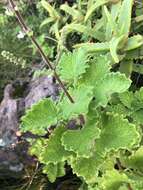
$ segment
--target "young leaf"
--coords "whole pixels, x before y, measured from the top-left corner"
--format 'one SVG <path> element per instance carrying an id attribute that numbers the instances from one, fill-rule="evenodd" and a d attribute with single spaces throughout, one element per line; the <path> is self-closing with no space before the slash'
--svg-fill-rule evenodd
<path id="1" fill-rule="evenodd" d="M 46 129 L 52 125 L 55 125 L 57 122 L 57 110 L 55 105 L 53 101 L 49 99 L 44 99 L 40 101 L 37 104 L 33 105 L 31 109 L 26 112 L 26 115 L 21 118 L 22 121 L 21 130 L 24 132 L 30 131 L 31 132 L 34 134 L 43 135 L 47 133 Z"/>
<path id="2" fill-rule="evenodd" d="M 48 178 L 51 183 L 55 182 L 56 178 L 61 177 L 65 175 L 65 170 L 64 166 L 65 164 L 64 162 L 60 162 L 56 164 L 51 163 L 47 164 L 43 167 L 43 173 L 46 174 L 47 174 Z"/>
<path id="3" fill-rule="evenodd" d="M 79 48 L 81 49 L 74 50 L 73 53 L 70 52 L 66 54 L 64 53 L 61 58 L 59 62 L 58 68 L 58 72 L 63 80 L 67 81 L 68 82 L 73 82 L 77 80 L 86 70 L 84 70 L 88 67 L 87 60 L 87 55 L 83 48 Z"/>
<path id="4" fill-rule="evenodd" d="M 42 151 L 44 149 L 42 149 L 45 145 L 46 147 L 47 141 L 48 140 L 43 138 L 39 138 L 35 140 L 32 140 L 30 143 L 31 146 L 29 150 L 30 155 L 35 156 L 39 159 Z"/>
<path id="5" fill-rule="evenodd" d="M 93 149 L 95 145 L 95 139 L 99 138 L 100 132 L 99 127 L 98 129 L 97 124 L 92 125 L 88 124 L 90 125 L 86 124 L 81 130 L 69 130 L 64 133 L 62 137 L 62 143 L 66 150 L 74 151 L 77 155 L 79 157 L 90 157 L 92 154 L 94 149 Z"/>

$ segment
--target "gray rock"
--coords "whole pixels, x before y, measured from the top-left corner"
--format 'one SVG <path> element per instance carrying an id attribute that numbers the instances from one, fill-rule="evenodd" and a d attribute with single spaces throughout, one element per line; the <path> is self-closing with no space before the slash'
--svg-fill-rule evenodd
<path id="1" fill-rule="evenodd" d="M 18 115 L 17 111 L 18 109 L 17 104 L 17 100 L 14 100 L 12 97 L 14 90 L 13 86 L 10 84 L 8 84 L 5 88 L 4 92 L 4 96 L 3 100 L 0 105 L 0 146 L 9 146 L 11 144 L 15 143 L 17 139 L 16 134 L 17 129 L 18 131 Z"/>
<path id="2" fill-rule="evenodd" d="M 30 162 L 31 163 L 35 161 L 29 156 L 28 155 L 27 151 L 28 145 L 26 142 L 22 143 L 18 143 L 20 139 L 17 137 L 16 132 L 20 130 L 18 129 L 19 125 L 19 120 L 22 115 L 26 110 L 27 109 L 31 108 L 32 105 L 42 99 L 47 97 L 51 97 L 54 101 L 58 99 L 58 93 L 59 89 L 57 84 L 54 81 L 53 77 L 43 76 L 37 78 L 32 80 L 29 84 L 24 95 L 24 97 L 16 98 L 12 95 L 16 94 L 16 87 L 14 87 L 14 84 L 8 84 L 5 88 L 4 93 L 4 97 L 0 105 L 0 177 L 7 176 L 5 177 L 10 177 L 21 176 L 25 163 L 27 166 Z M 24 136 L 20 138 L 25 140 Z M 19 85 L 21 85 L 20 82 Z"/>
<path id="3" fill-rule="evenodd" d="M 25 98 L 25 109 L 26 109 L 30 108 L 33 104 L 44 98 L 49 97 L 50 97 L 54 100 L 56 100 L 58 97 L 58 85 L 54 83 L 53 78 L 54 77 L 43 76 L 41 77 L 39 77 L 31 81 L 30 85 L 29 86 L 29 92 L 27 96 Z"/>

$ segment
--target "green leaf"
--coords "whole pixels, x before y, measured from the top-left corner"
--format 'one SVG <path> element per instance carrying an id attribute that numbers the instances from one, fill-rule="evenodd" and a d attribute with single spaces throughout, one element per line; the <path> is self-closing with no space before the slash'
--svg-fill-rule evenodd
<path id="1" fill-rule="evenodd" d="M 56 128 L 50 136 L 45 147 L 42 147 L 42 152 L 40 156 L 40 161 L 45 164 L 47 164 L 51 163 L 56 164 L 62 162 L 64 162 L 67 158 L 71 156 L 73 154 L 70 152 L 65 150 L 63 145 L 61 143 L 61 138 L 63 134 L 66 130 L 65 127 L 61 126 L 57 126 Z"/>
<path id="2" fill-rule="evenodd" d="M 128 36 L 129 34 L 131 23 L 131 16 L 132 12 L 133 0 L 123 0 L 122 5 L 120 10 L 120 14 L 118 20 L 118 26 L 119 32 L 119 36 L 123 35 Z"/>
<path id="3" fill-rule="evenodd" d="M 107 18 L 107 20 L 104 24 L 104 29 L 106 25 L 106 32 L 105 34 L 106 38 L 104 38 L 108 41 L 109 41 L 113 38 L 111 37 L 119 37 L 118 35 L 118 31 L 119 29 L 117 27 L 117 22 L 116 22 L 120 11 L 121 5 L 121 1 L 117 1 L 119 0 L 115 1 L 115 3 L 112 3 L 110 6 L 110 11 L 109 13 L 109 8 L 108 10 L 105 6 L 103 14 L 105 14 Z"/>
<path id="4" fill-rule="evenodd" d="M 109 0 L 98 0 L 95 2 L 91 4 L 93 5 L 88 6 L 88 9 L 86 13 L 85 20 L 84 19 L 85 23 L 88 19 L 97 8 L 111 1 Z"/>
<path id="5" fill-rule="evenodd" d="M 127 157 L 121 157 L 123 158 L 123 162 L 122 160 L 124 166 L 128 167 L 129 168 L 138 169 L 139 171 L 143 171 L 143 146 L 141 146 L 137 151 L 133 152 L 132 151 L 132 155 Z"/>
<path id="6" fill-rule="evenodd" d="M 143 88 L 142 86 L 139 90 L 134 93 L 134 99 L 132 103 L 132 109 L 135 111 L 137 111 L 143 108 Z"/>
<path id="7" fill-rule="evenodd" d="M 126 59 L 135 59 L 133 60 L 142 59 L 143 57 L 143 46 L 139 47 L 141 48 L 137 48 L 133 50 L 131 50 L 126 52 Z"/>
<path id="8" fill-rule="evenodd" d="M 69 119 L 74 117 L 78 115 L 85 114 L 88 112 L 88 107 L 93 95 L 93 91 L 92 93 L 93 88 L 91 86 L 81 85 L 74 89 L 71 88 L 69 91 L 69 92 L 73 98 L 75 102 L 76 103 L 71 103 L 67 97 L 64 97 L 62 101 L 60 102 L 59 107 L 61 111 L 61 114 L 64 119 Z"/>
<path id="9" fill-rule="evenodd" d="M 72 167 L 73 171 L 73 173 L 76 173 L 76 175 L 83 178 L 87 184 L 95 184 L 93 183 L 97 182 L 97 178 L 99 170 L 99 169 L 105 160 L 99 155 L 95 153 L 92 157 L 88 158 L 83 158 L 81 157 L 76 159 L 72 159 L 68 161 Z"/>
<path id="10" fill-rule="evenodd" d="M 60 16 L 56 10 L 50 5 L 51 4 L 46 1 L 47 0 L 42 0 L 41 3 L 41 4 L 48 12 L 50 16 L 51 17 L 56 20 L 60 18 Z"/>
<path id="11" fill-rule="evenodd" d="M 30 155 L 35 156 L 39 158 L 40 158 L 41 153 L 42 151 L 42 147 L 46 146 L 47 142 L 47 139 L 39 138 L 35 140 L 32 140 L 30 143 L 31 146 L 29 150 Z"/>
<path id="12" fill-rule="evenodd" d="M 136 128 L 136 126 L 128 122 L 128 120 L 123 118 L 123 116 L 119 116 L 118 114 L 114 115 L 110 115 L 103 120 L 103 128 L 101 132 L 100 138 L 96 140 L 96 148 L 98 152 L 101 152 L 101 154 L 106 155 L 106 153 L 112 151 L 116 151 L 120 149 L 130 149 L 138 145 L 140 141 L 140 135 Z"/>
<path id="13" fill-rule="evenodd" d="M 143 104 L 143 87 L 142 87 L 137 91 L 135 93 L 135 97 L 139 102 L 139 104 L 142 104 L 142 107 L 143 105 L 142 102 Z"/>
<path id="14" fill-rule="evenodd" d="M 87 68 L 85 75 L 84 73 L 80 81 L 80 83 L 87 84 L 85 85 L 93 86 L 93 87 L 97 85 L 95 84 L 99 82 L 98 81 L 102 79 L 105 75 L 109 73 L 111 68 L 110 61 L 108 60 L 108 56 L 104 55 L 100 55 L 98 56 L 91 61 L 90 60 L 89 68 Z"/>
<path id="15" fill-rule="evenodd" d="M 103 190 L 115 190 L 119 189 L 119 188 L 122 184 L 130 182 L 129 181 L 128 176 L 123 173 L 118 171 L 114 169 L 114 170 L 107 171 L 109 170 L 107 170 L 105 174 L 101 180 L 100 179 L 100 184 L 102 185 L 100 185 Z"/>
<path id="16" fill-rule="evenodd" d="M 57 40 L 59 40 L 60 36 L 59 29 L 59 20 L 58 20 L 55 22 L 54 23 L 50 28 L 49 33 L 54 34 Z"/>
<path id="17" fill-rule="evenodd" d="M 104 6 L 104 10 L 108 21 L 106 28 L 106 40 L 108 40 L 108 41 L 112 39 L 110 38 L 114 35 L 115 37 L 117 34 L 117 28 L 115 20 L 112 16 L 110 12 L 108 10 L 106 6 Z"/>
<path id="18" fill-rule="evenodd" d="M 139 109 L 141 110 L 138 110 L 132 113 L 131 116 L 133 119 L 137 124 L 141 124 L 142 126 L 143 122 L 143 109 Z"/>
<path id="19" fill-rule="evenodd" d="M 133 189 L 138 190 L 142 190 L 143 188 L 143 178 L 142 180 L 138 181 L 140 180 L 136 181 L 134 181 L 134 184 L 132 186 Z M 121 188 L 121 190 L 122 190 L 122 189 Z M 123 190 L 124 190 L 124 189 L 123 188 Z M 128 190 L 128 189 L 127 188 L 127 190 Z"/>
<path id="20" fill-rule="evenodd" d="M 112 56 L 114 61 L 116 62 L 114 63 L 118 63 L 119 62 L 119 58 L 117 54 L 117 51 L 119 48 L 120 43 L 124 41 L 125 36 L 123 35 L 119 37 L 118 38 L 114 37 L 111 39 L 110 44 L 110 50 L 111 56 Z"/>
<path id="21" fill-rule="evenodd" d="M 111 95 L 114 93 L 122 93 L 127 90 L 130 86 L 131 82 L 131 80 L 127 79 L 124 75 L 117 72 L 116 73 L 112 73 L 108 74 L 101 80 L 97 83 L 94 90 L 94 94 L 96 99 L 95 99 L 97 107 L 100 106 L 101 106 L 105 107 L 110 99 L 111 99 Z"/>
<path id="22" fill-rule="evenodd" d="M 47 164 L 43 167 L 43 173 L 46 174 L 47 174 L 48 178 L 51 183 L 55 182 L 56 178 L 61 177 L 65 175 L 65 170 L 64 166 L 65 164 L 64 162 L 60 162 L 56 164 L 51 163 Z"/>
<path id="23" fill-rule="evenodd" d="M 120 66 L 119 70 L 120 72 L 125 74 L 127 78 L 130 78 L 133 70 L 133 60 L 124 60 L 120 62 Z"/>
<path id="24" fill-rule="evenodd" d="M 130 91 L 130 92 L 128 91 L 119 95 L 120 100 L 123 104 L 126 108 L 127 107 L 134 112 L 137 111 L 138 111 L 143 108 L 143 89 L 141 86 L 140 90 L 139 90 L 134 93 Z"/>
<path id="25" fill-rule="evenodd" d="M 128 39 L 127 43 L 124 49 L 126 51 L 130 51 L 140 47 L 143 45 L 143 36 L 138 34 L 139 35 L 135 35 L 129 38 Z"/>
<path id="26" fill-rule="evenodd" d="M 70 52 L 66 54 L 64 53 L 61 58 L 59 62 L 58 68 L 58 72 L 63 80 L 70 82 L 73 82 L 77 80 L 81 75 L 81 74 L 85 73 L 87 66 L 88 68 L 87 59 L 87 55 L 83 48 L 82 50 L 80 47 L 80 49 L 74 50 L 73 53 Z"/>
<path id="27" fill-rule="evenodd" d="M 92 125 L 88 124 L 87 124 L 80 130 L 70 130 L 66 131 L 62 137 L 62 143 L 66 150 L 73 151 L 77 154 L 78 157 L 90 157 L 92 154 L 93 149 L 95 145 L 95 139 L 99 138 L 100 132 L 100 131 L 97 126 L 97 124 Z"/>
<path id="28" fill-rule="evenodd" d="M 29 154 L 30 152 L 30 155 L 36 156 L 42 164 L 44 162 L 46 165 L 43 167 L 43 173 L 47 174 L 50 181 L 53 182 L 55 181 L 57 177 L 60 177 L 65 175 L 65 167 L 64 169 L 65 162 L 51 163 L 46 162 L 48 163 L 46 163 L 43 160 L 43 154 L 45 154 L 45 149 L 47 149 L 48 139 L 40 138 L 39 139 L 33 140 L 29 143 L 31 144 Z"/>
<path id="29" fill-rule="evenodd" d="M 120 104 L 112 105 L 110 105 L 106 107 L 106 111 L 109 112 L 113 113 L 111 114 L 116 114 L 123 115 L 125 117 L 130 116 L 132 112 L 131 110 L 130 110 L 122 104 L 118 103 Z"/>
<path id="30" fill-rule="evenodd" d="M 74 8 L 69 6 L 68 4 L 62 4 L 60 7 L 60 9 L 71 15 L 73 18 L 73 20 L 77 21 L 78 19 L 79 21 L 83 19 L 83 15 L 80 13 L 82 12 L 80 12 Z"/>
<path id="31" fill-rule="evenodd" d="M 110 49 L 109 42 L 106 42 L 102 43 L 82 43 L 74 45 L 74 48 L 78 48 L 82 47 L 83 48 L 88 52 L 86 53 L 92 53 L 99 52 L 103 53 L 101 52 L 108 52 Z"/>
<path id="32" fill-rule="evenodd" d="M 47 18 L 40 24 L 40 28 L 43 28 L 44 26 L 49 24 L 50 23 L 54 21 L 54 19 L 50 17 L 48 18 Z"/>
<path id="33" fill-rule="evenodd" d="M 43 135 L 47 133 L 46 129 L 52 125 L 55 125 L 57 122 L 57 110 L 55 105 L 53 101 L 49 99 L 44 99 L 40 101 L 37 104 L 33 105 L 31 109 L 29 110 L 27 110 L 26 115 L 21 118 L 22 121 L 21 130 L 24 132 L 30 131 L 31 132 L 34 134 Z"/>
<path id="34" fill-rule="evenodd" d="M 124 106 L 130 109 L 132 109 L 132 103 L 134 99 L 134 95 L 132 91 L 127 91 L 118 95 L 120 100 Z"/>
<path id="35" fill-rule="evenodd" d="M 67 24 L 62 28 L 61 33 L 62 33 L 64 37 L 68 35 L 68 34 L 72 32 L 76 32 L 83 33 L 83 35 L 85 35 L 93 37 L 95 36 L 95 32 L 94 29 L 91 28 L 91 26 L 86 26 L 82 24 L 78 23 L 74 23 L 74 22 L 70 24 Z M 62 38 L 61 40 L 63 40 Z"/>

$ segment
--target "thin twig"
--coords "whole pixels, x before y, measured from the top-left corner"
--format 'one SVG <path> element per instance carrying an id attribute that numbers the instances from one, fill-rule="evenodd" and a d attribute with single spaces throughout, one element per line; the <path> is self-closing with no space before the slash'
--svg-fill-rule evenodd
<path id="1" fill-rule="evenodd" d="M 32 184 L 35 177 L 36 176 L 39 164 L 37 161 L 35 168 L 35 170 L 31 178 L 27 188 L 25 189 L 28 190 L 29 190 Z"/>
<path id="2" fill-rule="evenodd" d="M 74 103 L 74 101 L 72 97 L 69 93 L 65 87 L 63 83 L 56 72 L 54 67 L 53 66 L 50 62 L 49 60 L 40 46 L 36 40 L 32 32 L 27 26 L 25 23 L 25 22 L 22 16 L 18 10 L 18 9 L 13 0 L 9 0 L 10 4 L 11 7 L 14 12 L 21 27 L 25 34 L 26 33 L 28 35 L 32 42 L 35 46 L 45 62 L 48 66 L 53 72 L 55 79 L 56 79 L 63 90 L 66 96 L 67 96 L 71 103 Z"/>

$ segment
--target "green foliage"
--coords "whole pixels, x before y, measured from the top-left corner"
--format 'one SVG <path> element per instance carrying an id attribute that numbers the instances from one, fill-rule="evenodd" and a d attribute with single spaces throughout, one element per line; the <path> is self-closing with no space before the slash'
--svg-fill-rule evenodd
<path id="1" fill-rule="evenodd" d="M 50 163 L 44 166 L 43 169 L 43 173 L 47 174 L 49 180 L 53 183 L 56 179 L 56 178 L 61 177 L 65 175 L 65 168 L 64 167 L 65 163 L 63 162 L 59 163 L 56 164 Z"/>
<path id="2" fill-rule="evenodd" d="M 111 170 L 109 171 L 107 170 L 104 177 L 103 178 L 100 182 L 101 184 L 102 189 L 104 190 L 108 189 L 112 190 L 119 189 L 120 186 L 125 183 L 128 183 L 129 179 L 128 178 L 124 173 L 120 173 L 116 170 Z"/>
<path id="3" fill-rule="evenodd" d="M 104 154 L 112 150 L 115 151 L 119 150 L 120 149 L 130 149 L 136 145 L 138 145 L 140 141 L 140 136 L 138 132 L 137 131 L 136 126 L 128 122 L 128 120 L 122 118 L 124 117 L 117 115 L 109 115 L 109 117 L 104 119 L 106 120 L 104 121 L 103 122 L 103 127 L 104 127 L 99 138 L 96 143 L 96 148 L 102 155 L 102 153 Z"/>
<path id="4" fill-rule="evenodd" d="M 92 87 L 90 86 L 81 85 L 76 88 L 72 89 L 74 88 L 69 89 L 70 94 L 73 96 L 75 103 L 71 103 L 67 97 L 64 97 L 59 104 L 59 108 L 61 111 L 61 117 L 65 119 L 69 119 L 79 115 L 82 114 L 87 114 L 88 112 L 88 107 L 90 102 L 92 98 Z"/>
<path id="5" fill-rule="evenodd" d="M 41 41 L 40 44 L 48 55 L 63 83 L 74 101 L 73 103 L 61 92 L 56 103 L 48 98 L 41 101 L 32 106 L 21 119 L 21 129 L 24 133 L 28 131 L 38 135 L 45 135 L 50 127 L 54 125 L 54 129 L 51 133 L 48 138 L 41 137 L 31 142 L 30 153 L 36 156 L 43 165 L 43 171 L 52 183 L 59 177 L 65 175 L 65 164 L 67 163 L 71 166 L 73 173 L 80 177 L 83 182 L 81 189 L 96 190 L 121 190 L 129 189 L 130 185 L 133 189 L 140 189 L 143 187 L 142 180 L 142 160 L 143 152 L 142 148 L 143 100 L 143 88 L 139 86 L 135 85 L 136 81 L 132 76 L 133 70 L 137 73 L 143 73 L 143 69 L 140 63 L 143 56 L 143 33 L 137 30 L 138 23 L 142 21 L 142 14 L 133 0 L 91 0 L 77 1 L 73 4 L 66 3 L 61 5 L 58 2 L 52 3 L 42 0 L 37 6 L 44 16 L 44 20 L 41 24 L 40 29 L 42 36 L 35 36 Z M 48 35 L 48 48 L 44 38 Z M 47 74 L 46 69 L 37 75 Z M 70 125 L 71 121 L 74 123 L 72 127 Z M 136 15 L 132 14 L 134 9 Z M 135 29 L 133 32 L 133 25 Z"/>
<path id="6" fill-rule="evenodd" d="M 61 126 L 62 127 L 57 127 L 51 135 L 46 145 L 43 149 L 40 155 L 40 158 L 43 163 L 47 164 L 52 163 L 57 164 L 57 163 L 65 161 L 70 155 L 70 152 L 65 150 L 63 145 L 61 143 L 61 139 L 62 135 L 65 131 L 66 130 L 65 127 Z"/>
<path id="7" fill-rule="evenodd" d="M 83 50 L 85 49 L 77 49 L 79 50 L 75 50 L 73 53 L 69 52 L 68 54 L 63 54 L 61 58 L 58 66 L 59 74 L 63 80 L 67 81 L 68 82 L 77 82 L 74 80 L 77 80 L 81 75 L 82 74 L 86 72 L 86 68 L 89 66 L 86 64 L 87 60 L 87 56 L 85 51 Z"/>
<path id="8" fill-rule="evenodd" d="M 96 87 L 95 88 L 95 95 L 96 101 L 95 99 L 97 106 L 101 106 L 101 105 L 105 107 L 110 99 L 110 98 L 113 93 L 121 93 L 127 90 L 129 87 L 131 83 L 131 81 L 126 79 L 125 76 L 119 73 L 111 73 L 107 75 L 106 74 L 105 79 L 103 76 L 103 79 L 97 83 Z"/>
<path id="9" fill-rule="evenodd" d="M 57 114 L 57 109 L 55 105 L 52 101 L 48 99 L 43 99 L 45 100 L 42 100 L 37 104 L 32 107 L 32 109 L 27 111 L 26 116 L 24 116 L 22 117 L 23 127 L 22 126 L 23 132 L 25 132 L 30 131 L 35 134 L 39 134 L 41 135 L 46 134 L 46 129 L 52 125 L 54 125 L 56 124 L 58 119 Z"/>
<path id="10" fill-rule="evenodd" d="M 130 31 L 131 21 L 132 8 L 133 4 L 133 0 L 124 0 L 122 3 L 118 19 L 118 27 L 120 30 L 119 34 L 121 35 L 125 35 L 128 36 Z"/>
<path id="11" fill-rule="evenodd" d="M 143 170 L 142 164 L 143 160 L 143 148 L 142 145 L 139 149 L 131 153 L 133 154 L 131 155 L 127 157 L 128 156 L 123 157 L 123 161 L 124 165 L 130 168 L 133 168 L 138 170 L 141 171 Z"/>
<path id="12" fill-rule="evenodd" d="M 82 176 L 86 183 L 89 184 L 93 184 L 97 182 L 98 173 L 99 173 L 101 165 L 103 164 L 104 160 L 100 155 L 94 153 L 94 155 L 88 158 L 81 157 L 76 159 L 70 159 L 72 160 L 68 163 L 71 164 L 72 168 L 73 168 L 73 172 L 77 174 L 76 175 L 81 177 Z"/>
<path id="13" fill-rule="evenodd" d="M 94 126 L 90 124 L 89 125 L 87 124 L 83 129 L 79 130 L 68 131 L 63 134 L 61 141 L 62 139 L 62 144 L 63 144 L 66 150 L 70 150 L 76 153 L 77 155 L 77 157 L 89 157 L 91 156 L 93 152 L 91 151 L 94 149 L 95 143 L 95 139 L 98 139 L 100 134 L 100 130 L 98 128 L 96 123 Z"/>

